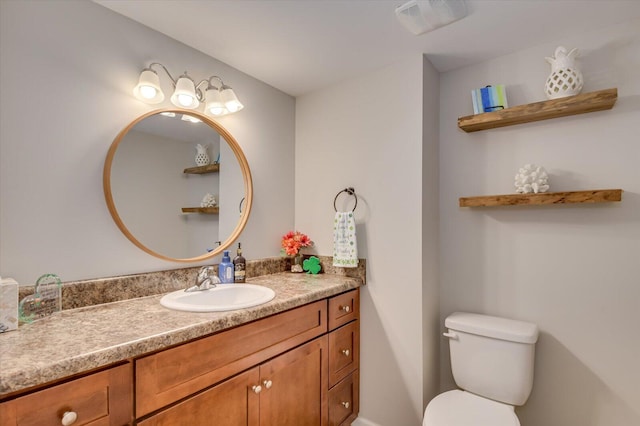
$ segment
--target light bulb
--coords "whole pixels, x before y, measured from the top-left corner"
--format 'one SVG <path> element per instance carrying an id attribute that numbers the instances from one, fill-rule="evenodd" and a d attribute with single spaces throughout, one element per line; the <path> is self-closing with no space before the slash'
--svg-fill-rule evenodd
<path id="1" fill-rule="evenodd" d="M 147 100 L 152 99 L 156 96 L 157 91 L 154 87 L 148 86 L 140 86 L 139 91 L 140 95 Z"/>
<path id="2" fill-rule="evenodd" d="M 177 80 L 174 93 L 171 97 L 171 102 L 177 106 L 188 109 L 196 109 L 199 105 L 199 101 L 196 96 L 195 86 L 193 80 L 185 73 Z"/>
<path id="3" fill-rule="evenodd" d="M 231 101 L 226 103 L 225 105 L 231 113 L 234 113 L 242 109 L 244 107 L 243 106 L 239 101 L 235 100 L 236 101 Z"/>
<path id="4" fill-rule="evenodd" d="M 146 69 L 141 72 L 138 83 L 133 91 L 135 97 L 140 100 L 150 104 L 156 104 L 162 102 L 164 99 L 164 95 L 160 87 L 158 75 L 152 69 Z"/>
<path id="5" fill-rule="evenodd" d="M 193 101 L 193 97 L 189 95 L 183 94 L 179 94 L 177 97 L 179 104 L 184 107 L 187 107 L 191 105 Z"/>
<path id="6" fill-rule="evenodd" d="M 241 110 L 243 107 L 242 103 L 240 102 L 231 87 L 225 85 L 221 89 L 221 97 L 225 107 L 230 113 L 234 113 Z"/>
<path id="7" fill-rule="evenodd" d="M 206 103 L 205 108 L 205 112 L 211 115 L 215 116 L 219 116 L 226 115 L 227 111 L 224 105 L 221 100 L 220 93 L 218 89 L 211 86 L 206 90 L 205 95 Z"/>
<path id="8" fill-rule="evenodd" d="M 223 107 L 217 106 L 216 108 L 215 106 L 208 109 L 208 110 L 211 114 L 215 116 L 219 116 L 224 114 L 225 108 Z"/>

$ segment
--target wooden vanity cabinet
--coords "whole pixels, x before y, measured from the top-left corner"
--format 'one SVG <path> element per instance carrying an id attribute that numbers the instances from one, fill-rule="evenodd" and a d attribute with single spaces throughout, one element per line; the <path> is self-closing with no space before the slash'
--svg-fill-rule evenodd
<path id="1" fill-rule="evenodd" d="M 348 292 L 228 330 L 136 360 L 136 414 L 139 426 L 167 426 L 181 424 L 229 426 L 310 426 L 349 425 L 358 415 L 359 323 L 359 289 Z"/>
<path id="2" fill-rule="evenodd" d="M 100 426 L 138 425 L 143 426 L 205 425 L 228 426 L 348 426 L 357 417 L 359 404 L 359 290 L 356 289 L 150 354 L 141 356 L 129 362 L 51 386 L 0 403 L 0 425 L 42 426 L 63 424 L 62 417 L 68 412 L 74 412 L 78 420 L 66 424 Z"/>
<path id="3" fill-rule="evenodd" d="M 132 420 L 132 365 L 128 363 L 79 378 L 10 400 L 0 403 L 0 426 L 42 426 L 67 424 L 77 426 L 119 426 L 131 424 Z M 66 423 L 62 422 L 65 417 Z"/>

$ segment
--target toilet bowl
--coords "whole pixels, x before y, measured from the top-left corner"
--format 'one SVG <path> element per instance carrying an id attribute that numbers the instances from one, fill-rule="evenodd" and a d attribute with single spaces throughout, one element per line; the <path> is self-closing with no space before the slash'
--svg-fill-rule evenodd
<path id="1" fill-rule="evenodd" d="M 423 426 L 520 426 L 520 423 L 514 411 L 514 407 L 509 405 L 483 398 L 468 392 L 459 390 L 452 390 L 439 395 L 430 402 L 425 411 Z"/>
<path id="2" fill-rule="evenodd" d="M 535 344 L 538 338 L 538 328 L 535 324 L 498 317 L 469 313 L 458 312 L 446 317 L 445 324 L 448 330 L 444 334 L 449 340 L 452 373 L 459 390 L 448 391 L 437 396 L 427 405 L 422 426 L 521 426 L 514 407 L 523 405 L 530 395 L 533 384 L 534 358 Z"/>

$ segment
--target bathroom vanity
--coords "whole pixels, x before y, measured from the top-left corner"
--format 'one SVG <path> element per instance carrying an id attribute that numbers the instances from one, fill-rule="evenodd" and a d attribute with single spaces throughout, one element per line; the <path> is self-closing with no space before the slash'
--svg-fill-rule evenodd
<path id="1" fill-rule="evenodd" d="M 127 424 L 148 425 L 348 425 L 357 417 L 359 388 L 359 279 L 328 274 L 316 275 L 280 273 L 252 278 L 252 283 L 271 287 L 276 293 L 276 299 L 266 304 L 242 310 L 212 313 L 177 312 L 160 307 L 158 295 L 67 311 L 0 336 L 0 358 L 3 364 L 0 376 L 0 425 L 122 425 Z"/>

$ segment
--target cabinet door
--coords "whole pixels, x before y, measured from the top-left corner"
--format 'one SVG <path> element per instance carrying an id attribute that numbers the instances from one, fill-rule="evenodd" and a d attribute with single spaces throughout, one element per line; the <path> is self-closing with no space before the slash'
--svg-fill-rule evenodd
<path id="1" fill-rule="evenodd" d="M 237 376 L 219 384 L 168 409 L 137 423 L 141 426 L 205 425 L 226 426 L 257 426 L 259 411 L 259 394 L 261 390 L 259 386 L 259 368 L 256 367 Z"/>
<path id="2" fill-rule="evenodd" d="M 326 392 L 328 388 L 328 363 L 327 350 L 328 344 L 326 335 L 290 351 L 260 366 L 260 377 L 262 388 L 260 395 L 260 426 L 325 426 L 328 422 L 328 409 Z"/>

